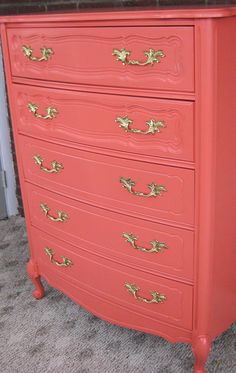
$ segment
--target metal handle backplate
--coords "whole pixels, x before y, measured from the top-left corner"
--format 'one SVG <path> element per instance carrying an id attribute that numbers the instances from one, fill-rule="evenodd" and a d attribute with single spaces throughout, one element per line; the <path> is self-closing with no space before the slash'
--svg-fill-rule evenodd
<path id="1" fill-rule="evenodd" d="M 55 254 L 54 255 L 53 249 L 49 248 L 50 247 L 45 247 L 44 249 L 45 253 L 49 256 L 50 262 L 60 267 L 68 267 L 72 265 L 73 264 L 71 260 L 65 257 L 62 257 L 62 262 L 60 262 L 54 259 L 53 258 Z"/>
<path id="2" fill-rule="evenodd" d="M 120 182 L 125 189 L 130 193 L 137 196 L 146 197 L 146 198 L 153 197 L 155 198 L 161 195 L 162 193 L 167 191 L 165 186 L 154 183 L 148 184 L 148 189 L 149 187 L 150 191 L 149 193 L 138 192 L 133 190 L 133 188 L 136 184 L 134 181 L 129 178 L 120 177 Z"/>
<path id="3" fill-rule="evenodd" d="M 48 61 L 50 57 L 51 57 L 54 52 L 52 48 L 44 47 L 43 47 L 39 50 L 41 51 L 41 55 L 42 56 L 38 57 L 33 56 L 33 50 L 31 46 L 22 45 L 22 49 L 24 56 L 28 58 L 29 60 L 37 62 Z"/>
<path id="4" fill-rule="evenodd" d="M 123 233 L 122 235 L 125 240 L 131 245 L 131 247 L 137 250 L 147 253 L 158 253 L 162 251 L 163 249 L 167 249 L 167 247 L 165 243 L 164 242 L 160 242 L 156 240 L 154 240 L 150 241 L 151 247 L 150 249 L 140 246 L 136 244 L 136 239 L 137 241 L 138 237 L 131 233 Z"/>
<path id="5" fill-rule="evenodd" d="M 41 119 L 46 120 L 50 119 L 51 120 L 56 117 L 57 113 L 58 115 L 58 110 L 56 108 L 52 107 L 47 107 L 46 110 L 46 115 L 42 115 L 38 113 L 38 105 L 34 103 L 29 102 L 27 106 L 29 110 L 34 116 L 35 117 Z"/>
<path id="6" fill-rule="evenodd" d="M 41 170 L 47 173 L 58 173 L 64 168 L 62 164 L 59 163 L 55 160 L 51 162 L 51 168 L 46 168 L 48 167 L 43 166 L 43 158 L 39 155 L 35 155 L 34 154 L 33 159 L 37 165 L 38 165 Z"/>
<path id="7" fill-rule="evenodd" d="M 149 134 L 154 135 L 161 132 L 161 128 L 163 128 L 166 126 L 165 125 L 164 121 L 158 121 L 155 119 L 151 119 L 148 121 L 146 121 L 146 125 L 148 126 L 148 129 L 145 131 L 139 129 L 131 128 L 130 127 L 130 126 L 133 122 L 134 121 L 126 116 L 122 117 L 118 116 L 115 121 L 115 122 L 119 123 L 119 127 L 124 129 L 125 132 L 131 132 L 131 133 L 147 135 Z"/>
<path id="8" fill-rule="evenodd" d="M 137 285 L 128 283 L 125 283 L 125 287 L 132 296 L 137 300 L 141 302 L 148 303 L 148 304 L 155 303 L 162 303 L 166 300 L 166 296 L 165 295 L 155 291 L 151 292 L 152 298 L 150 299 L 145 298 L 140 296 L 137 294 L 140 289 Z"/>
<path id="9" fill-rule="evenodd" d="M 50 209 L 47 204 L 41 202 L 40 207 L 47 218 L 54 222 L 64 222 L 69 219 L 69 218 L 68 214 L 62 211 L 57 211 L 57 217 L 55 217 L 49 214 Z"/>
<path id="10" fill-rule="evenodd" d="M 121 61 L 123 65 L 135 65 L 144 66 L 149 65 L 153 66 L 155 62 L 156 63 L 160 63 L 161 59 L 165 56 L 164 51 L 160 50 L 155 51 L 155 50 L 151 48 L 147 51 L 144 51 L 144 55 L 146 56 L 146 61 L 133 60 L 129 60 L 128 57 L 131 53 L 132 52 L 124 49 L 125 48 L 117 49 L 114 48 L 113 51 L 112 55 L 117 57 L 117 61 Z"/>

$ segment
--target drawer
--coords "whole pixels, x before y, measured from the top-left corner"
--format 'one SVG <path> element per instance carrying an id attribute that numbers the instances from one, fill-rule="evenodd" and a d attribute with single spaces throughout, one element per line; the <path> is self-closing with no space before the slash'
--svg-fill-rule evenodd
<path id="1" fill-rule="evenodd" d="M 15 28 L 7 30 L 12 73 L 15 76 L 54 81 L 115 87 L 126 88 L 134 88 L 146 90 L 160 90 L 187 91 L 192 92 L 194 88 L 194 40 L 193 27 L 143 27 L 69 28 L 38 28 Z M 149 64 L 154 58 L 157 62 Z M 131 61 L 137 61 L 133 65 Z M 23 52 L 22 47 L 26 47 Z M 128 56 L 126 52 L 131 52 Z"/>
<path id="2" fill-rule="evenodd" d="M 84 144 L 123 151 L 129 153 L 143 154 L 151 157 L 156 156 L 193 161 L 193 102 L 121 96 L 57 90 L 15 84 L 14 89 L 16 108 L 16 124 L 19 131 L 37 137 L 41 136 L 50 139 L 63 139 Z M 56 109 L 56 115 L 49 109 Z"/>
<path id="3" fill-rule="evenodd" d="M 68 296 L 82 307 L 88 310 L 98 317 L 111 323 L 131 329 L 139 330 L 144 332 L 149 333 L 173 340 L 174 337 L 176 341 L 184 342 L 191 342 L 192 332 L 191 330 L 183 329 L 173 325 L 160 322 L 160 320 L 152 318 L 143 314 L 133 311 L 129 308 L 123 305 L 114 304 L 114 302 L 104 298 L 103 294 L 90 296 L 90 289 L 83 286 L 83 288 L 76 283 L 71 281 L 71 278 L 62 277 L 53 271 L 49 272 L 46 268 L 46 274 L 41 267 L 41 274 L 51 286 L 58 289 Z M 93 315 L 87 316 L 93 319 Z"/>
<path id="4" fill-rule="evenodd" d="M 90 290 L 90 297 L 97 294 L 102 295 L 105 299 L 109 299 L 118 304 L 123 305 L 131 310 L 150 317 L 154 319 L 158 319 L 188 329 L 192 329 L 192 303 L 193 295 L 192 286 L 181 283 L 164 278 L 147 274 L 93 255 L 78 248 L 74 249 L 69 245 L 35 229 L 32 227 L 33 247 L 34 256 L 39 268 L 39 272 L 48 273 L 55 272 L 74 281 Z M 140 289 L 135 290 L 135 287 Z"/>
<path id="5" fill-rule="evenodd" d="M 159 275 L 163 274 L 172 277 L 181 279 L 185 281 L 193 281 L 193 240 L 194 236 L 193 232 L 126 216 L 118 213 L 115 213 L 73 200 L 48 191 L 27 183 L 25 185 L 27 192 L 31 224 L 51 234 L 86 250 L 90 253 L 111 259 L 116 262 L 120 262 L 132 267 Z M 61 211 L 65 212 L 68 218 L 63 222 L 57 220 L 58 215 L 56 211 Z M 47 214 L 40 204 L 48 205 L 49 210 Z M 95 232 L 93 227 L 97 227 Z"/>
<path id="6" fill-rule="evenodd" d="M 141 216 L 156 221 L 163 219 L 193 224 L 194 212 L 194 171 L 186 169 L 171 167 L 112 157 L 45 142 L 22 136 L 18 136 L 25 177 L 27 180 L 46 188 L 104 208 Z M 47 170 L 56 172 L 48 173 Z"/>

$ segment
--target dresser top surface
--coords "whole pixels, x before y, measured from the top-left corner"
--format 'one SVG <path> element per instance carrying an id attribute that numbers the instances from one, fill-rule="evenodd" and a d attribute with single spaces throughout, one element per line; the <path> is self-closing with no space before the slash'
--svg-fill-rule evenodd
<path id="1" fill-rule="evenodd" d="M 49 22 L 90 21 L 117 20 L 122 19 L 122 20 L 143 19 L 163 20 L 168 19 L 185 19 L 218 18 L 236 16 L 236 6 L 200 7 L 188 7 L 148 8 L 133 8 L 128 10 L 104 9 L 88 10 L 84 11 L 64 12 L 50 13 L 44 14 L 40 13 L 36 14 L 18 15 L 4 16 L 0 17 L 0 23 L 21 23 L 38 21 L 36 22 Z"/>

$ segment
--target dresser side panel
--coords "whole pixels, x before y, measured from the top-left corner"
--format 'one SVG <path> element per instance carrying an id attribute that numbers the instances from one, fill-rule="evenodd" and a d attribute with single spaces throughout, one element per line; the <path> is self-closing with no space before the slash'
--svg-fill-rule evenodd
<path id="1" fill-rule="evenodd" d="M 197 21 L 195 27 L 195 65 L 196 87 L 196 102 L 195 123 L 197 124 L 195 128 L 195 156 L 196 160 L 195 183 L 195 261 L 194 281 L 195 285 L 193 312 L 194 316 L 193 331 L 193 344 L 199 335 L 208 335 L 211 315 L 212 277 L 212 265 L 214 254 L 214 244 L 213 236 L 215 215 L 214 211 L 215 199 L 214 195 L 215 191 L 214 185 L 215 165 L 215 129 L 216 115 L 215 110 L 216 98 L 216 24 L 214 20 L 209 19 Z"/>
<path id="2" fill-rule="evenodd" d="M 236 188 L 236 128 L 235 124 L 236 110 L 236 52 L 235 48 L 236 42 L 236 17 L 227 19 L 217 20 L 217 85 L 216 140 L 216 152 L 215 157 L 216 161 L 215 180 L 215 224 L 213 233 L 214 239 L 214 254 L 212 266 L 212 303 L 210 323 L 211 334 L 215 336 L 220 333 L 232 323 L 236 318 L 236 196 L 235 192 Z"/>

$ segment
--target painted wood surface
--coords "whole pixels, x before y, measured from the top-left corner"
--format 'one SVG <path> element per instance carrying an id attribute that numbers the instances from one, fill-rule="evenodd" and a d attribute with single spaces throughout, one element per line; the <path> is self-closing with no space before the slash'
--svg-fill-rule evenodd
<path id="1" fill-rule="evenodd" d="M 193 42 L 193 27 L 178 27 L 174 29 L 166 27 L 150 28 L 117 28 L 95 28 L 31 29 L 9 29 L 8 37 L 11 59 L 11 67 L 13 76 L 19 76 L 56 81 L 98 85 L 127 87 L 136 88 L 173 90 L 190 92 L 194 90 L 194 78 L 193 61 L 194 57 Z M 161 50 L 166 57 L 158 58 L 159 63 L 150 64 L 145 66 L 131 65 L 123 65 L 121 61 L 117 61 L 117 55 L 113 55 L 114 49 L 120 50 L 123 48 L 131 53 L 129 59 L 144 62 L 148 60 L 145 51 L 152 49 L 156 51 Z M 53 53 L 48 60 L 38 63 L 27 58 L 22 51 L 22 46 L 33 47 L 33 57 L 40 57 L 42 47 L 52 48 Z"/>
<path id="2" fill-rule="evenodd" d="M 185 223 L 192 226 L 194 217 L 194 172 L 189 170 L 145 163 L 96 154 L 72 148 L 62 147 L 55 144 L 30 138 L 20 135 L 18 139 L 20 146 L 25 178 L 29 181 L 44 187 L 85 202 L 110 209 L 146 217 L 154 221 L 162 220 Z M 63 165 L 61 172 L 49 174 L 41 169 L 35 162 L 33 157 L 38 155 L 43 159 L 43 163 L 49 170 L 54 160 Z M 151 191 L 149 186 L 154 183 L 159 186 L 163 186 L 165 190 L 155 197 L 136 196 L 135 192 L 150 195 Z M 121 181 L 121 178 L 130 179 L 135 183 L 130 193 Z"/>
<path id="3" fill-rule="evenodd" d="M 119 304 L 125 306 L 138 313 L 147 315 L 152 318 L 157 319 L 188 329 L 192 329 L 192 286 L 148 274 L 143 275 L 142 272 L 117 264 L 113 265 L 112 262 L 103 258 L 98 259 L 94 253 L 86 253 L 78 248 L 71 248 L 71 245 L 60 241 L 32 228 L 34 233 L 35 238 L 32 249 L 34 250 L 39 269 L 48 272 L 52 271 L 66 277 L 74 279 L 83 287 L 84 283 L 90 290 L 91 294 L 96 293 L 102 295 L 107 299 Z M 147 303 L 137 300 L 125 287 L 126 283 L 137 285 L 140 289 L 137 295 L 150 301 L 153 297 L 151 293 L 156 291 L 160 294 L 165 295 L 166 300 L 161 303 Z M 59 263 L 63 262 L 62 256 L 72 261 L 72 265 L 67 267 L 61 267 L 50 262 L 50 259 L 45 252 L 46 247 L 52 248 L 54 254 L 53 259 Z"/>
<path id="4" fill-rule="evenodd" d="M 167 11 L 111 12 L 101 12 L 96 18 L 93 13 L 59 16 L 8 17 L 9 23 L 1 27 L 9 96 L 26 217 L 31 256 L 28 272 L 36 288 L 34 295 L 38 299 L 44 295 L 39 276 L 44 276 L 51 285 L 63 291 L 74 300 L 101 317 L 114 323 L 163 336 L 172 341 L 190 341 L 196 358 L 195 373 L 203 373 L 212 340 L 235 321 L 236 307 L 235 284 L 235 195 L 235 128 L 234 124 L 235 80 L 235 53 L 233 48 L 236 24 L 236 7 L 203 12 L 195 10 L 190 13 Z M 105 25 L 114 27 L 114 32 L 103 45 L 107 51 L 113 34 L 119 36 L 117 30 L 126 30 L 125 39 L 132 37 L 131 29 L 136 31 L 134 45 L 140 46 L 137 35 L 151 38 L 149 30 L 161 30 L 162 36 L 175 35 L 189 44 L 180 46 L 184 63 L 175 70 L 181 72 L 178 80 L 166 78 L 161 80 L 161 70 L 155 75 L 153 67 L 146 73 L 131 73 L 130 66 L 125 66 L 127 74 L 123 73 L 122 66 L 106 70 L 105 65 L 94 64 L 96 80 L 93 86 L 91 78 L 80 73 L 72 80 L 76 65 L 62 65 L 62 76 L 57 68 L 54 75 L 49 75 L 46 67 L 39 67 L 27 70 L 20 55 L 17 73 L 17 47 L 8 45 L 8 38 L 16 32 L 16 46 L 23 34 L 30 37 L 39 29 L 49 36 L 55 34 L 54 27 L 61 27 L 60 32 L 70 29 L 70 38 L 72 27 L 87 26 L 91 33 Z M 135 101 L 138 108 L 147 106 L 147 110 L 154 110 L 153 102 L 158 102 L 166 108 L 180 107 L 182 115 L 189 108 L 194 108 L 193 118 L 182 122 L 183 152 L 179 157 L 168 154 L 157 146 L 155 156 L 151 159 L 143 143 L 130 142 L 130 153 L 118 145 L 118 137 L 111 136 L 110 147 L 106 147 L 100 131 L 97 136 L 79 134 L 75 125 L 68 125 L 64 138 L 46 126 L 41 129 L 38 122 L 31 122 L 22 108 L 29 95 L 39 98 L 45 108 L 52 99 L 47 93 L 50 87 L 58 100 L 61 94 L 65 97 L 91 98 L 91 115 L 96 112 L 94 101 L 98 94 L 103 105 L 110 108 L 115 102 L 130 108 Z M 149 243 L 151 233 L 160 234 L 182 253 L 182 270 L 177 274 L 178 263 L 175 250 L 162 253 L 163 262 L 155 264 L 144 258 L 145 253 L 129 247 L 130 254 L 125 254 L 127 242 L 120 243 L 120 229 L 125 229 L 126 224 L 140 239 L 141 246 Z M 157 284 L 173 303 L 159 304 L 163 307 L 153 311 L 154 304 L 146 304 L 121 291 L 124 277 L 140 286 L 141 297 L 147 297 Z M 73 268 L 61 268 L 50 262 L 50 258 L 41 249 L 40 244 L 54 246 L 56 260 L 60 260 L 64 254 L 71 256 L 75 263 L 84 262 L 81 274 Z M 155 182 L 166 187 L 157 199 L 132 194 L 120 184 L 120 176 L 136 181 L 131 191 L 148 193 L 148 184 Z M 49 202 L 53 218 L 62 209 L 68 208 L 72 219 L 55 226 L 38 208 L 38 203 Z M 55 160 L 64 164 L 59 173 L 44 173 L 32 159 L 34 155 L 42 155 L 44 167 L 49 169 Z M 98 241 L 91 244 L 89 222 L 95 226 L 96 222 L 99 229 Z M 75 233 L 75 222 L 83 215 L 81 235 Z M 172 54 L 172 62 L 168 60 L 170 72 L 180 56 Z M 78 42 L 78 29 L 70 45 Z M 179 236 L 183 239 L 184 246 L 177 243 Z M 86 66 L 82 59 L 84 69 L 94 69 L 90 65 Z M 35 37 L 37 51 L 40 35 Z M 63 118 L 63 125 L 67 124 L 68 115 Z M 112 80 L 107 79 L 111 70 L 113 74 Z M 102 74 L 97 74 L 96 68 L 101 68 Z M 132 320 L 126 310 L 132 310 Z M 16 108 L 16 97 L 21 100 Z M 114 246 L 109 244 L 109 239 L 114 240 Z M 106 224 L 110 231 L 106 237 Z M 105 270 L 107 274 L 106 279 L 102 277 Z M 172 315 L 175 307 L 178 315 Z M 121 84 L 123 77 L 127 86 Z M 164 60 L 155 66 L 161 67 Z M 25 115 L 25 124 L 20 118 Z M 96 253 L 88 251 L 93 247 Z M 34 28 L 29 35 L 29 27 Z M 121 251 L 115 251 L 118 245 Z M 114 315 L 114 303 L 117 311 Z M 137 258 L 137 253 L 144 257 Z M 75 132 L 73 140 L 72 128 Z"/>
<path id="5" fill-rule="evenodd" d="M 64 139 L 82 144 L 100 147 L 112 150 L 117 150 L 136 154 L 138 158 L 143 154 L 149 156 L 163 157 L 188 161 L 193 161 L 194 153 L 193 141 L 194 137 L 194 103 L 190 101 L 165 100 L 127 96 L 103 95 L 101 101 L 101 95 L 84 92 L 73 92 L 69 91 L 14 84 L 17 120 L 17 128 L 20 133 L 29 134 L 35 137 L 41 137 L 55 141 Z M 128 130 L 140 130 L 145 133 L 149 128 L 146 122 L 153 120 L 163 122 L 165 127 L 159 127 L 157 132 L 145 134 L 128 132 L 124 127 L 120 127 L 122 122 L 115 119 L 127 117 L 134 122 L 129 125 Z M 38 107 L 37 114 L 47 116 L 47 109 L 51 107 L 57 110 L 55 117 L 47 119 L 36 117 L 28 107 L 29 103 L 35 103 Z"/>
<path id="6" fill-rule="evenodd" d="M 26 184 L 30 213 L 30 218 L 31 224 L 38 228 L 74 245 L 116 262 L 120 262 L 131 267 L 158 275 L 162 275 L 192 283 L 193 277 L 193 259 L 194 233 L 188 230 L 180 229 L 167 225 L 159 224 L 112 212 L 70 199 L 52 192 L 30 184 Z M 55 222 L 46 217 L 43 211 L 40 207 L 40 203 L 46 203 L 50 209 L 50 214 L 56 218 L 58 210 L 66 212 L 69 218 L 65 223 Z M 138 249 L 132 246 L 123 235 L 125 233 L 131 233 L 137 237 L 135 244 L 140 247 L 145 248 L 146 252 Z M 153 248 L 150 242 L 155 240 L 164 243 L 166 248 L 158 252 L 148 252 Z"/>

